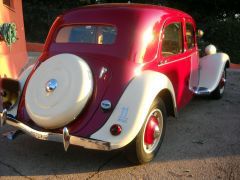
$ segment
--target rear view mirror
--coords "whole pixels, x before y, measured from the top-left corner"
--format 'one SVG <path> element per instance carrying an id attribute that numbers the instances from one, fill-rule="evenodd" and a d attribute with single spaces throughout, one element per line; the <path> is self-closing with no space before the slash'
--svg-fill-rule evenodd
<path id="1" fill-rule="evenodd" d="M 7 109 L 8 110 L 10 109 L 17 103 L 20 92 L 20 85 L 19 81 L 13 79 L 7 78 L 2 78 L 4 79 L 0 79 L 0 93 L 2 100 L 2 105 L 3 109 Z"/>

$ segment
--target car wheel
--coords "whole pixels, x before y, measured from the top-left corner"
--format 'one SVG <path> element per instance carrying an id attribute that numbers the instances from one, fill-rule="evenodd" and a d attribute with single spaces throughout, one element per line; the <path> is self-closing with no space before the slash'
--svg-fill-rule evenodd
<path id="1" fill-rule="evenodd" d="M 214 99 L 218 99 L 222 98 L 225 90 L 226 80 L 226 76 L 227 78 L 226 73 L 226 69 L 223 70 L 225 71 L 223 71 L 221 79 L 216 89 L 211 93 L 211 97 Z"/>
<path id="2" fill-rule="evenodd" d="M 157 102 L 153 103 L 144 124 L 143 125 L 140 131 L 134 140 L 127 148 L 127 159 L 136 164 L 143 164 L 151 161 L 156 155 L 162 143 L 164 137 L 166 125 L 166 118 L 167 118 L 165 105 L 163 101 L 161 99 Z"/>

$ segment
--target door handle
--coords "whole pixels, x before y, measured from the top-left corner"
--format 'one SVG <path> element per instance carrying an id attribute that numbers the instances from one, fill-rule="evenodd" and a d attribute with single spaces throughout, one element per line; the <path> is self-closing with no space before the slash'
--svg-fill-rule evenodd
<path id="1" fill-rule="evenodd" d="M 159 62 L 158 65 L 159 66 L 166 64 L 168 61 L 169 60 L 163 60 Z"/>
<path id="2" fill-rule="evenodd" d="M 163 61 L 160 61 L 158 64 L 158 66 L 160 66 L 164 64 Z"/>

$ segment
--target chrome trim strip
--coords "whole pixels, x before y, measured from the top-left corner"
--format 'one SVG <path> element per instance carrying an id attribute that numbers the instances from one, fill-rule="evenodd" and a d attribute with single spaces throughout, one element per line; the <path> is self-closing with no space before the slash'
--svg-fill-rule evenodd
<path id="1" fill-rule="evenodd" d="M 157 66 L 159 67 L 173 63 L 180 61 L 187 60 L 189 59 L 187 58 L 191 58 L 192 55 L 189 55 L 189 56 L 181 58 L 176 60 L 170 61 L 167 59 L 162 63 Z M 166 61 L 168 62 L 165 62 Z"/>
<path id="2" fill-rule="evenodd" d="M 111 144 L 110 142 L 106 142 L 92 139 L 83 138 L 69 135 L 69 133 L 66 127 L 63 130 L 63 134 L 47 132 L 38 131 L 30 127 L 11 117 L 7 115 L 7 110 L 3 110 L 3 111 L 0 115 L 0 123 L 1 127 L 6 124 L 12 126 L 21 130 L 27 134 L 37 139 L 47 141 L 62 142 L 64 145 L 64 149 L 67 150 L 70 144 L 83 147 L 85 148 L 99 150 L 109 151 L 112 149 Z"/>
<path id="3" fill-rule="evenodd" d="M 99 75 L 99 79 L 101 79 L 108 71 L 109 70 L 105 67 L 102 67 Z"/>

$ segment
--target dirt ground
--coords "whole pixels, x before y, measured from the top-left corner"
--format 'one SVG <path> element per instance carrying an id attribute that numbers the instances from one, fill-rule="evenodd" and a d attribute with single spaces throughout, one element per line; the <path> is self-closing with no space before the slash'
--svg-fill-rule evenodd
<path id="1" fill-rule="evenodd" d="M 10 130 L 7 126 L 0 129 L 0 179 L 104 179 L 212 179 L 226 179 L 235 180 L 240 179 L 240 70 L 235 71 L 231 70 L 228 73 L 228 82 L 226 91 L 223 99 L 219 100 L 211 100 L 204 98 L 195 98 L 187 107 L 180 111 L 178 119 L 170 118 L 167 124 L 166 135 L 160 151 L 154 161 L 148 164 L 139 166 L 132 166 L 124 157 L 123 152 L 106 152 L 92 151 L 72 146 L 67 153 L 64 152 L 63 145 L 59 143 L 45 142 L 34 139 L 26 135 L 22 135 L 13 141 L 4 138 L 1 134 Z"/>

